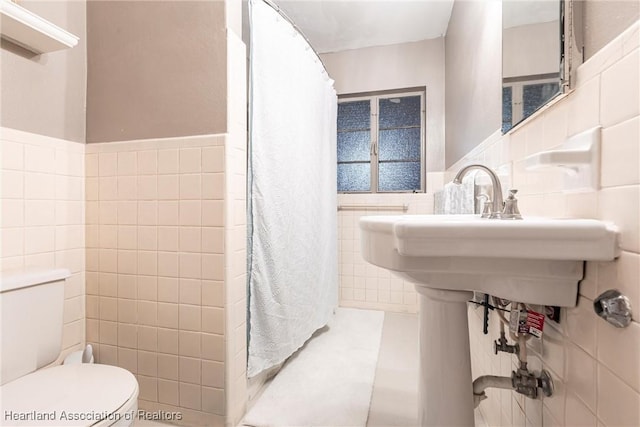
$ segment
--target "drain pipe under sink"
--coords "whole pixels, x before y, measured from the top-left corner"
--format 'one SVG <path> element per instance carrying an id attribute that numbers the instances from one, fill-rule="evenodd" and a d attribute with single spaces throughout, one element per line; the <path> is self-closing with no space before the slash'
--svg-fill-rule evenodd
<path id="1" fill-rule="evenodd" d="M 478 407 L 481 401 L 487 398 L 485 391 L 488 388 L 497 388 L 511 390 L 515 390 L 512 377 L 507 377 L 490 375 L 486 375 L 477 378 L 473 382 L 473 388 L 474 408 Z"/>

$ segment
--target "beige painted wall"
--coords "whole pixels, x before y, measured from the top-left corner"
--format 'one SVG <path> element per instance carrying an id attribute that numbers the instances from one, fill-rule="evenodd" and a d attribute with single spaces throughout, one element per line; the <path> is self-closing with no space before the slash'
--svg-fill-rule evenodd
<path id="1" fill-rule="evenodd" d="M 96 1 L 87 5 L 88 41 L 88 69 L 87 142 L 102 142 L 221 133 L 226 132 L 226 82 L 227 78 L 226 55 L 225 1 L 118 1 L 114 2 Z"/>
<path id="2" fill-rule="evenodd" d="M 77 142 L 85 142 L 86 63 L 86 5 L 84 1 L 73 0 L 67 1 L 39 1 L 23 0 L 20 5 L 74 34 L 80 38 L 78 45 L 71 49 L 35 56 L 32 53 L 3 40 L 0 52 L 1 85 L 2 89 L 0 121 L 1 126 Z"/>
<path id="3" fill-rule="evenodd" d="M 640 4 L 638 1 L 628 0 L 618 1 L 586 0 L 584 6 L 584 23 L 585 35 L 584 39 L 585 51 L 585 59 L 590 58 L 599 50 L 621 33 L 632 24 L 640 18 Z"/>
<path id="4" fill-rule="evenodd" d="M 446 129 L 445 157 L 447 168 L 454 163 L 487 137 L 500 128 L 501 118 L 501 2 L 479 2 L 463 1 L 454 3 L 445 41 Z"/>
<path id="5" fill-rule="evenodd" d="M 426 86 L 426 103 L 427 117 L 426 130 L 427 156 L 427 172 L 442 171 L 444 167 L 444 39 L 439 38 L 424 41 L 377 47 L 358 49 L 321 55 L 329 74 L 335 81 L 335 87 L 338 94 L 345 94 Z"/>

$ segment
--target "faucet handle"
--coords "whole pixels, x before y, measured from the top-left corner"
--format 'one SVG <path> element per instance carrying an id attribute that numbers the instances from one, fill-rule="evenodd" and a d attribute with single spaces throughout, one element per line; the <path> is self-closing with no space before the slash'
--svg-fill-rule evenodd
<path id="1" fill-rule="evenodd" d="M 481 213 L 481 218 L 490 218 L 491 214 L 493 210 L 492 207 L 492 203 L 489 195 L 485 193 L 482 193 L 476 196 L 477 204 L 474 209 L 474 213 Z"/>
<path id="2" fill-rule="evenodd" d="M 486 200 L 483 204 L 483 209 L 481 214 L 481 218 L 491 218 L 491 217 L 493 213 L 493 203 L 490 201 Z"/>
<path id="3" fill-rule="evenodd" d="M 514 197 L 518 190 L 516 189 L 510 189 L 509 194 L 506 200 L 505 200 L 501 218 L 504 219 L 523 219 L 519 211 L 517 203 L 519 201 Z"/>

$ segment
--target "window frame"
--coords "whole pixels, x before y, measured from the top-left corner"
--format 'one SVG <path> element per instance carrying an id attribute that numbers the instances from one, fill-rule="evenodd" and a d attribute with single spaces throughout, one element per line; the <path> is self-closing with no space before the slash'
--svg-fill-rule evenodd
<path id="1" fill-rule="evenodd" d="M 340 95 L 338 97 L 338 104 L 348 102 L 355 102 L 368 100 L 370 103 L 370 156 L 369 160 L 370 168 L 370 189 L 366 191 L 344 191 L 338 190 L 338 194 L 371 194 L 424 193 L 426 186 L 426 87 L 402 89 Z M 379 150 L 379 109 L 380 99 L 400 98 L 411 96 L 420 96 L 420 189 L 412 190 L 402 190 L 384 191 L 379 189 L 379 158 L 378 154 Z M 337 161 L 338 166 L 341 162 Z"/>
<path id="2" fill-rule="evenodd" d="M 501 130 L 503 134 L 510 132 L 515 126 L 527 118 L 532 116 L 535 112 L 526 117 L 523 116 L 524 95 L 523 92 L 525 86 L 552 83 L 559 83 L 559 90 L 557 94 L 553 96 L 542 105 L 540 105 L 536 111 L 539 110 L 549 103 L 552 99 L 561 94 L 562 87 L 559 81 L 559 74 L 550 74 L 548 75 L 535 75 L 503 79 L 503 89 L 509 87 L 511 88 L 511 97 L 512 119 L 511 126 L 508 130 L 504 131 L 501 124 Z"/>

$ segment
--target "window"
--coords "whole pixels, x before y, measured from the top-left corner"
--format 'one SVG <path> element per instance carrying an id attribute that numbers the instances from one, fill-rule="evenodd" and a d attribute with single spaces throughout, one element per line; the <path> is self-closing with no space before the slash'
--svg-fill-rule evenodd
<path id="1" fill-rule="evenodd" d="M 533 76 L 530 78 L 519 78 L 503 79 L 502 106 L 503 115 L 502 122 L 502 133 L 508 132 L 513 126 L 531 115 L 539 108 L 545 104 L 552 98 L 558 94 L 560 89 L 557 77 L 544 79 L 537 79 Z"/>
<path id="2" fill-rule="evenodd" d="M 349 96 L 340 98 L 338 106 L 338 131 L 337 140 L 338 154 L 338 192 L 416 192 L 424 190 L 424 104 L 425 92 L 423 90 L 388 93 L 366 96 Z"/>

